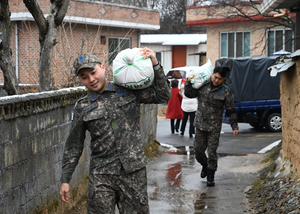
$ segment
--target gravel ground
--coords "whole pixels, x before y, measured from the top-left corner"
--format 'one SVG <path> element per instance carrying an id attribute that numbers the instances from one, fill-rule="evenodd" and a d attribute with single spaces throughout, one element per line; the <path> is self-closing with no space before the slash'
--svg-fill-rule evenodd
<path id="1" fill-rule="evenodd" d="M 266 180 L 262 181 L 259 185 L 258 189 L 251 189 L 246 192 L 246 197 L 248 198 L 249 204 L 254 213 L 257 214 L 263 213 L 266 214 L 296 214 L 300 213 L 300 178 L 292 173 L 288 175 L 281 178 L 277 178 L 271 177 Z"/>
<path id="2" fill-rule="evenodd" d="M 250 189 L 246 191 L 245 195 L 248 200 L 249 206 L 255 214 L 300 214 L 300 180 L 297 174 L 290 172 L 290 163 L 283 160 L 281 150 L 281 144 L 269 153 L 268 161 L 268 167 L 264 169 L 261 173 L 261 179 L 254 183 Z"/>

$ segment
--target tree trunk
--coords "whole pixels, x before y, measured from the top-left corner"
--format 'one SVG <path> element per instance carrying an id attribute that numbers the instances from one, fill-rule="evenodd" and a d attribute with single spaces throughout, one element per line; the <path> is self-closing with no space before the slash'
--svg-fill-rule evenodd
<path id="1" fill-rule="evenodd" d="M 9 5 L 8 0 L 1 0 L 0 3 L 0 19 L 2 30 L 2 41 L 0 44 L 0 66 L 3 73 L 4 79 L 4 88 L 8 95 L 12 95 L 21 94 L 21 92 L 18 86 L 16 77 L 15 68 L 13 64 L 13 62 L 12 53 L 10 48 L 11 44 L 11 27 L 10 16 Z"/>
<path id="2" fill-rule="evenodd" d="M 64 17 L 67 11 L 69 3 L 69 0 L 63 0 L 65 1 L 57 0 L 51 0 L 50 12 L 46 20 L 36 0 L 23 0 L 27 8 L 34 18 L 39 28 L 40 51 L 39 74 L 39 91 L 49 91 L 51 88 L 51 66 L 53 50 L 54 46 L 56 43 L 57 28 L 61 25 Z"/>
<path id="3" fill-rule="evenodd" d="M 41 47 L 39 67 L 39 91 L 49 91 L 51 88 L 51 64 L 53 52 L 54 45 L 56 44 L 57 27 L 55 24 L 53 15 L 49 15 L 48 17 L 48 21 L 49 27 L 47 30 L 46 36 L 44 37 L 42 41 L 40 41 Z"/>

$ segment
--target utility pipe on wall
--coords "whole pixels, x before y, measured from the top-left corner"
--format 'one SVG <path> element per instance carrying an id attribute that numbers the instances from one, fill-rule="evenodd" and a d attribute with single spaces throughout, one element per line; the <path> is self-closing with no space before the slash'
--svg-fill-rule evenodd
<path id="1" fill-rule="evenodd" d="M 15 22 L 15 44 L 16 50 L 15 55 L 16 61 L 15 66 L 16 64 L 16 74 L 17 82 L 19 78 L 18 77 L 19 70 L 18 67 L 19 69 L 18 62 L 18 22 Z"/>

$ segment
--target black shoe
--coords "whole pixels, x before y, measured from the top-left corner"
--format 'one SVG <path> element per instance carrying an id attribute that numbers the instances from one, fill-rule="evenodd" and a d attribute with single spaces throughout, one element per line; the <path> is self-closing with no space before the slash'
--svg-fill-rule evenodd
<path id="1" fill-rule="evenodd" d="M 176 132 L 179 132 L 178 128 L 177 130 L 176 128 Z"/>
<path id="2" fill-rule="evenodd" d="M 201 178 L 205 178 L 207 175 L 207 165 L 206 165 L 202 167 L 202 172 L 201 170 L 200 176 Z"/>
<path id="3" fill-rule="evenodd" d="M 193 135 L 191 134 L 188 136 L 191 138 L 193 138 Z"/>
<path id="4" fill-rule="evenodd" d="M 215 175 L 215 171 L 213 170 L 208 169 L 207 172 L 207 186 L 215 186 L 214 175 Z"/>
<path id="5" fill-rule="evenodd" d="M 181 132 L 180 135 L 183 136 L 185 134 Z"/>

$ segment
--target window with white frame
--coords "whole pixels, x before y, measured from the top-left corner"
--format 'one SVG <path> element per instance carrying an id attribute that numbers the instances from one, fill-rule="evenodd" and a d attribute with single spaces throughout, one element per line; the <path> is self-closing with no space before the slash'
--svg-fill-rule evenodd
<path id="1" fill-rule="evenodd" d="M 293 33 L 291 29 L 275 29 L 273 30 L 268 30 L 267 33 L 267 56 L 271 56 L 275 52 L 282 50 L 290 52 L 293 52 L 294 48 L 294 42 Z"/>
<path id="2" fill-rule="evenodd" d="M 110 38 L 108 39 L 109 51 L 109 64 L 112 64 L 112 62 L 115 58 L 118 53 L 123 50 L 131 47 L 130 40 L 129 38 Z"/>
<path id="3" fill-rule="evenodd" d="M 250 57 L 250 32 L 222 32 L 220 36 L 220 54 L 221 58 L 229 58 L 246 57 Z"/>

